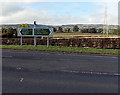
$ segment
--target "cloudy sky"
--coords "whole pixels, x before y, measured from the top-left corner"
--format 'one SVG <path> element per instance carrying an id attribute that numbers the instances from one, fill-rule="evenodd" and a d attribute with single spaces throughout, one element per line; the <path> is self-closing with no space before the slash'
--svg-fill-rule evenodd
<path id="1" fill-rule="evenodd" d="M 104 2 L 101 0 L 101 2 L 97 0 L 91 0 L 93 1 L 88 0 L 84 0 L 84 3 L 83 0 L 74 0 L 74 3 L 72 0 L 66 1 L 68 0 L 64 0 L 64 2 L 59 0 L 52 0 L 48 2 L 47 0 L 41 1 L 43 0 L 15 0 L 11 0 L 11 2 L 8 0 L 1 0 L 0 3 L 0 24 L 16 24 L 29 23 L 33 23 L 33 21 L 35 21 L 39 24 L 54 25 L 79 24 L 102 24 L 104 23 L 105 13 L 105 7 L 107 7 L 107 23 L 110 24 L 118 24 L 118 0 L 114 0 L 114 1 L 111 0 Z"/>

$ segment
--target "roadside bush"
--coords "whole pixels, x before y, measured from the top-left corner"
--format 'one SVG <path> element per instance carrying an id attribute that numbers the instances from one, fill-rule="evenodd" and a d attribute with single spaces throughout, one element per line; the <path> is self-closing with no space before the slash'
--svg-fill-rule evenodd
<path id="1" fill-rule="evenodd" d="M 120 38 L 76 38 L 66 39 L 62 38 L 60 39 L 56 39 L 50 38 L 50 45 L 55 46 L 61 46 L 76 47 L 85 47 L 89 48 L 90 47 L 97 48 L 101 48 L 116 49 L 120 49 Z M 3 38 L 2 40 L 2 44 L 5 45 L 10 45 L 14 44 L 15 45 L 19 45 L 20 43 L 20 38 Z M 34 39 L 32 38 L 23 38 L 23 44 L 26 45 L 33 45 L 34 43 Z M 37 45 L 46 45 L 47 41 L 46 37 L 45 39 L 37 38 Z"/>

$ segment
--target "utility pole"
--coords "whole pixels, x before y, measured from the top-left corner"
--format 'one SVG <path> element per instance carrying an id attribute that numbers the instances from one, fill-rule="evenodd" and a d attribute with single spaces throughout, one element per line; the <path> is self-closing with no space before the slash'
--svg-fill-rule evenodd
<path id="1" fill-rule="evenodd" d="M 104 24 L 104 29 L 103 30 L 107 35 L 108 37 L 108 31 L 109 33 L 108 28 L 108 21 L 107 8 L 107 3 L 105 6 L 105 11 Z"/>

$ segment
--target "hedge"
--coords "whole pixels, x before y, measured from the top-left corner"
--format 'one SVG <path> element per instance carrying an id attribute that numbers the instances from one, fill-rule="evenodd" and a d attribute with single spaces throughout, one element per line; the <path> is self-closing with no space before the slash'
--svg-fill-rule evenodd
<path id="1" fill-rule="evenodd" d="M 67 39 L 63 38 L 59 39 L 54 38 L 50 38 L 50 45 L 53 46 L 61 46 L 76 47 L 88 47 L 99 48 L 114 49 L 120 49 L 120 38 L 73 38 Z M 2 44 L 5 45 L 19 45 L 20 43 L 20 38 L 2 38 Z M 23 45 L 33 45 L 34 43 L 34 42 L 33 38 L 23 38 Z M 37 38 L 37 45 L 46 45 L 46 38 L 42 39 L 41 38 Z"/>

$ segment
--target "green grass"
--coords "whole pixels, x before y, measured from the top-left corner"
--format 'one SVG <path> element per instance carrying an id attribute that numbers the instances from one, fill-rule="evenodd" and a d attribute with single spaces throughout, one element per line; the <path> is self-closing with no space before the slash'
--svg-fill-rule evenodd
<path id="1" fill-rule="evenodd" d="M 37 45 L 37 47 L 35 47 L 32 45 L 21 45 L 23 46 L 17 45 L 0 45 L 0 48 L 7 49 L 22 50 L 30 50 L 41 51 L 45 51 L 58 52 L 73 53 L 81 53 L 96 54 L 111 54 L 118 55 L 118 52 L 120 55 L 120 50 L 116 49 L 103 49 L 89 48 L 74 47 L 57 46 L 49 46 L 47 49 L 46 45 Z"/>

